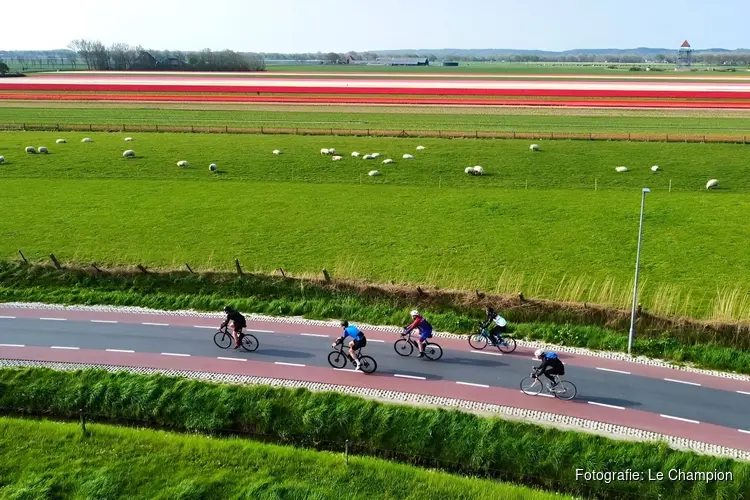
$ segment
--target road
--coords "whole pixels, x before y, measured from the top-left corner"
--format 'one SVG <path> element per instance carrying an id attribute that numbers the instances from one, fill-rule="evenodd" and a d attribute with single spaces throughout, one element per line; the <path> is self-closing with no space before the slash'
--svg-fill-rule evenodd
<path id="1" fill-rule="evenodd" d="M 444 357 L 438 361 L 398 356 L 392 346 L 398 335 L 381 332 L 368 332 L 368 346 L 362 351 L 376 359 L 379 370 L 373 375 L 357 374 L 353 376 L 335 371 L 328 365 L 327 357 L 338 329 L 279 323 L 250 323 L 250 328 L 259 340 L 260 348 L 253 353 L 218 349 L 211 340 L 218 321 L 203 318 L 74 312 L 0 309 L 0 358 L 95 362 L 132 366 L 175 367 L 232 373 L 250 373 L 261 375 L 272 369 L 274 377 L 383 388 L 485 401 L 503 405 L 518 406 L 616 423 L 672 435 L 683 435 L 681 429 L 696 439 L 750 451 L 750 427 L 747 416 L 750 409 L 750 382 L 729 379 L 588 356 L 561 356 L 566 364 L 566 377 L 579 387 L 575 403 L 524 396 L 519 390 L 519 383 L 535 363 L 528 349 L 519 348 L 514 354 L 504 355 L 489 347 L 483 351 L 473 351 L 464 340 L 435 338 L 444 348 Z"/>

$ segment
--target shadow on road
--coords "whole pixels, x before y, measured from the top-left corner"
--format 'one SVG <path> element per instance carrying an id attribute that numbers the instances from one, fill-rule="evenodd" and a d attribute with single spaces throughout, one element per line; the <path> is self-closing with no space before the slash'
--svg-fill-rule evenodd
<path id="1" fill-rule="evenodd" d="M 576 397 L 577 400 L 584 400 L 596 403 L 618 406 L 629 408 L 636 408 L 642 406 L 641 403 L 629 400 L 609 397 L 588 397 L 583 393 L 579 391 Z"/>
<path id="2" fill-rule="evenodd" d="M 293 358 L 297 359 L 304 358 L 312 358 L 315 356 L 307 352 L 301 351 L 295 351 L 280 349 L 275 349 L 260 349 L 252 354 L 259 356 L 266 356 L 280 358 Z"/>
<path id="3" fill-rule="evenodd" d="M 459 357 L 444 357 L 437 361 L 442 364 L 462 365 L 480 367 L 499 367 L 508 366 L 507 363 L 501 362 L 497 359 L 486 357 L 465 358 Z"/>

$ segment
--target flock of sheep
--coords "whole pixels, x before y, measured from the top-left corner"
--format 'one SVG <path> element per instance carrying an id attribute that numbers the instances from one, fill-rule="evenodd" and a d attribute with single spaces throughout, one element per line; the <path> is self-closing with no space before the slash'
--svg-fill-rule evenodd
<path id="1" fill-rule="evenodd" d="M 336 154 L 336 150 L 333 148 L 324 148 L 320 150 L 320 155 L 330 155 L 333 161 L 341 161 L 344 157 Z M 351 153 L 351 156 L 356 158 L 360 157 L 365 160 L 377 159 L 381 154 L 376 152 L 363 155 L 359 152 L 356 151 Z M 382 175 L 378 170 L 372 170 L 367 174 L 372 177 Z M 390 164 L 394 163 L 394 159 L 387 158 L 382 161 L 382 164 Z M 414 159 L 413 155 L 407 153 L 402 155 L 402 159 Z M 420 151 L 425 149 L 425 147 L 420 145 L 415 148 Z M 273 154 L 280 154 L 279 150 L 275 150 Z"/>

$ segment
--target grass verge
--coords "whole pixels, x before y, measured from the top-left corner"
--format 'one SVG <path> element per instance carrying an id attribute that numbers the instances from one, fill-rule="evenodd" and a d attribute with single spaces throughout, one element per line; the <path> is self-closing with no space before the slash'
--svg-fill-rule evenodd
<path id="1" fill-rule="evenodd" d="M 4 498 L 117 498 L 158 500 L 210 498 L 223 499 L 299 499 L 388 498 L 524 499 L 541 500 L 570 497 L 487 480 L 466 478 L 366 457 L 351 456 L 346 464 L 341 454 L 310 451 L 237 439 L 210 439 L 206 437 L 177 435 L 153 430 L 120 428 L 104 425 L 87 425 L 86 434 L 75 424 L 0 418 L 0 495 Z"/>
<path id="2" fill-rule="evenodd" d="M 662 444 L 625 442 L 571 431 L 566 432 L 523 423 L 480 417 L 466 413 L 387 404 L 339 394 L 261 387 L 228 386 L 162 376 L 143 376 L 94 370 L 62 372 L 44 369 L 0 370 L 0 407 L 36 412 L 44 411 L 57 416 L 73 416 L 81 408 L 104 419 L 124 419 L 176 429 L 210 433 L 235 432 L 254 434 L 299 446 L 314 447 L 348 440 L 363 453 L 373 455 L 388 453 L 395 459 L 427 464 L 439 463 L 442 469 L 482 475 L 492 471 L 501 472 L 506 479 L 564 492 L 594 494 L 599 498 L 647 497 L 659 495 L 663 498 L 739 498 L 750 493 L 750 464 L 673 450 Z M 613 489 L 611 485 L 576 480 L 576 468 L 605 471 L 667 471 L 671 469 L 733 472 L 732 482 L 645 481 L 620 482 Z"/>

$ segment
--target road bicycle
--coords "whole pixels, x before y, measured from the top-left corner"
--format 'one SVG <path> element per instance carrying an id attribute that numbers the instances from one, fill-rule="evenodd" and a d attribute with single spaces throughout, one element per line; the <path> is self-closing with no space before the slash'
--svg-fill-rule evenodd
<path id="1" fill-rule="evenodd" d="M 346 366 L 348 360 L 354 364 L 350 355 L 346 352 L 344 352 L 344 343 L 340 342 L 337 349 L 335 348 L 328 356 L 328 362 L 333 368 L 342 369 Z M 365 373 L 370 374 L 376 371 L 377 367 L 376 361 L 371 356 L 363 356 L 360 349 L 356 349 L 355 352 L 356 357 L 360 364 L 360 369 Z"/>
<path id="2" fill-rule="evenodd" d="M 540 374 L 539 377 L 534 377 L 534 371 L 530 376 L 526 377 L 521 381 L 520 385 L 522 392 L 528 395 L 535 396 L 540 394 L 544 388 L 555 397 L 562 400 L 571 400 L 577 395 L 577 387 L 571 382 L 563 379 L 557 375 L 552 375 L 557 384 L 554 388 L 547 382 L 543 382 L 539 379 L 544 375 Z"/>
<path id="3" fill-rule="evenodd" d="M 416 346 L 418 351 L 418 343 L 414 340 L 411 339 L 412 331 L 408 335 L 404 333 L 401 334 L 402 338 L 397 340 L 394 344 L 394 348 L 397 353 L 402 356 L 408 356 L 412 354 Z M 443 353 L 441 346 L 436 343 L 426 340 L 423 342 L 425 358 L 434 361 L 438 360 L 442 357 Z"/>
<path id="4" fill-rule="evenodd" d="M 217 346 L 223 349 L 228 349 L 233 344 L 234 340 L 232 333 L 227 330 L 229 329 L 225 326 L 217 331 L 214 336 L 214 341 Z M 248 352 L 252 352 L 258 349 L 259 345 L 258 339 L 252 334 L 242 332 L 238 334 L 241 347 Z"/>
<path id="5" fill-rule="evenodd" d="M 489 345 L 495 345 L 502 353 L 513 353 L 516 349 L 516 340 L 509 334 L 505 333 L 501 334 L 502 340 L 496 344 L 490 344 L 490 335 L 487 328 L 478 327 L 477 332 L 469 336 L 468 340 L 469 344 L 473 349 L 480 350 L 484 349 Z"/>

